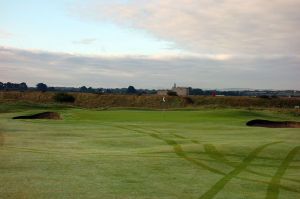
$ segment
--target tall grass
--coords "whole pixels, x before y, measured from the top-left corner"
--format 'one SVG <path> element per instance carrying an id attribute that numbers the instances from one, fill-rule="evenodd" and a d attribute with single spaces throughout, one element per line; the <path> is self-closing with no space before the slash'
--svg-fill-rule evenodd
<path id="1" fill-rule="evenodd" d="M 76 98 L 75 99 L 74 105 L 82 107 L 91 108 L 126 107 L 134 107 L 157 108 L 162 109 L 192 107 L 227 107 L 270 108 L 293 108 L 300 105 L 300 98 L 275 98 L 269 99 L 250 97 L 222 97 L 200 96 L 185 97 L 171 96 L 165 96 L 166 102 L 163 103 L 162 96 L 152 95 L 111 95 L 83 93 L 69 93 Z M 55 93 L 51 92 L 24 92 L 11 91 L 7 92 L 0 92 L 0 102 L 17 102 L 48 103 L 55 103 L 54 98 Z"/>

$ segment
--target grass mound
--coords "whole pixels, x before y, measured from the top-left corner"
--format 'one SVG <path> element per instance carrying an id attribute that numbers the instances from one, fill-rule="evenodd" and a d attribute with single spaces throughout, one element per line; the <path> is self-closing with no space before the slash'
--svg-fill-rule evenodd
<path id="1" fill-rule="evenodd" d="M 240 97 L 221 96 L 217 97 L 207 96 L 191 96 L 187 97 L 173 96 L 165 96 L 165 102 L 163 102 L 163 97 L 156 95 L 130 95 L 106 94 L 78 93 L 80 92 L 72 93 L 39 92 L 31 91 L 22 92 L 12 91 L 0 91 L 0 103 L 4 103 L 20 102 L 45 104 L 56 103 L 64 103 L 65 106 L 68 103 L 79 107 L 92 108 L 115 107 L 126 107 L 145 108 L 166 109 L 198 107 L 219 107 L 240 108 L 244 107 L 251 108 L 287 108 L 294 109 L 295 106 L 299 106 L 300 102 L 300 97 L 291 98 L 283 97 L 267 99 L 263 98 L 247 97 L 240 96 Z"/>
<path id="2" fill-rule="evenodd" d="M 26 116 L 21 116 L 13 117 L 13 119 L 50 119 L 57 120 L 61 119 L 61 117 L 59 113 L 55 112 L 44 112 L 40 113 Z"/>
<path id="3" fill-rule="evenodd" d="M 248 124 L 245 125 L 250 126 L 262 127 L 275 128 L 300 128 L 300 122 L 288 121 L 273 121 L 265 120 L 255 119 L 257 120 L 252 120 L 246 123 Z"/>

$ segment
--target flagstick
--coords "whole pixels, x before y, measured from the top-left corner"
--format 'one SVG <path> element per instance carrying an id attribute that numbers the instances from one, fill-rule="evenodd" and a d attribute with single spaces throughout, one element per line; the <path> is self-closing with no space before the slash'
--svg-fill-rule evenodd
<path id="1" fill-rule="evenodd" d="M 163 119 L 164 117 L 165 113 L 164 115 L 166 109 L 165 104 L 166 104 L 166 100 L 164 96 L 162 100 L 163 102 Z"/>

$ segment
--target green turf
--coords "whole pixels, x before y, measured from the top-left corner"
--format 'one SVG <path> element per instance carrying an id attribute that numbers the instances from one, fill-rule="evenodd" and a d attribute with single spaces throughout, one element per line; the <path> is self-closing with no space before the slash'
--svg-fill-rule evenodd
<path id="1" fill-rule="evenodd" d="M 257 111 L 226 109 L 187 111 L 111 110 L 102 111 L 67 108 L 59 106 L 46 106 L 0 104 L 0 198 L 87 198 L 142 199 L 150 198 L 165 199 L 169 198 L 206 199 L 214 198 L 219 199 L 300 199 L 300 129 L 274 129 L 244 126 L 247 120 L 254 119 L 291 120 L 300 120 L 300 118 L 286 113 L 277 113 L 269 111 Z M 11 120 L 13 116 L 35 113 L 51 110 L 61 112 L 64 119 L 60 121 L 38 120 Z"/>

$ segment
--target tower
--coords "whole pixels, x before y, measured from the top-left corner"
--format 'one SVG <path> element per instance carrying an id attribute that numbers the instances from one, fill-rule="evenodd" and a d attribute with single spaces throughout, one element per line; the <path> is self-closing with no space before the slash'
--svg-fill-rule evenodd
<path id="1" fill-rule="evenodd" d="M 176 83 L 174 83 L 172 90 L 176 89 Z"/>

